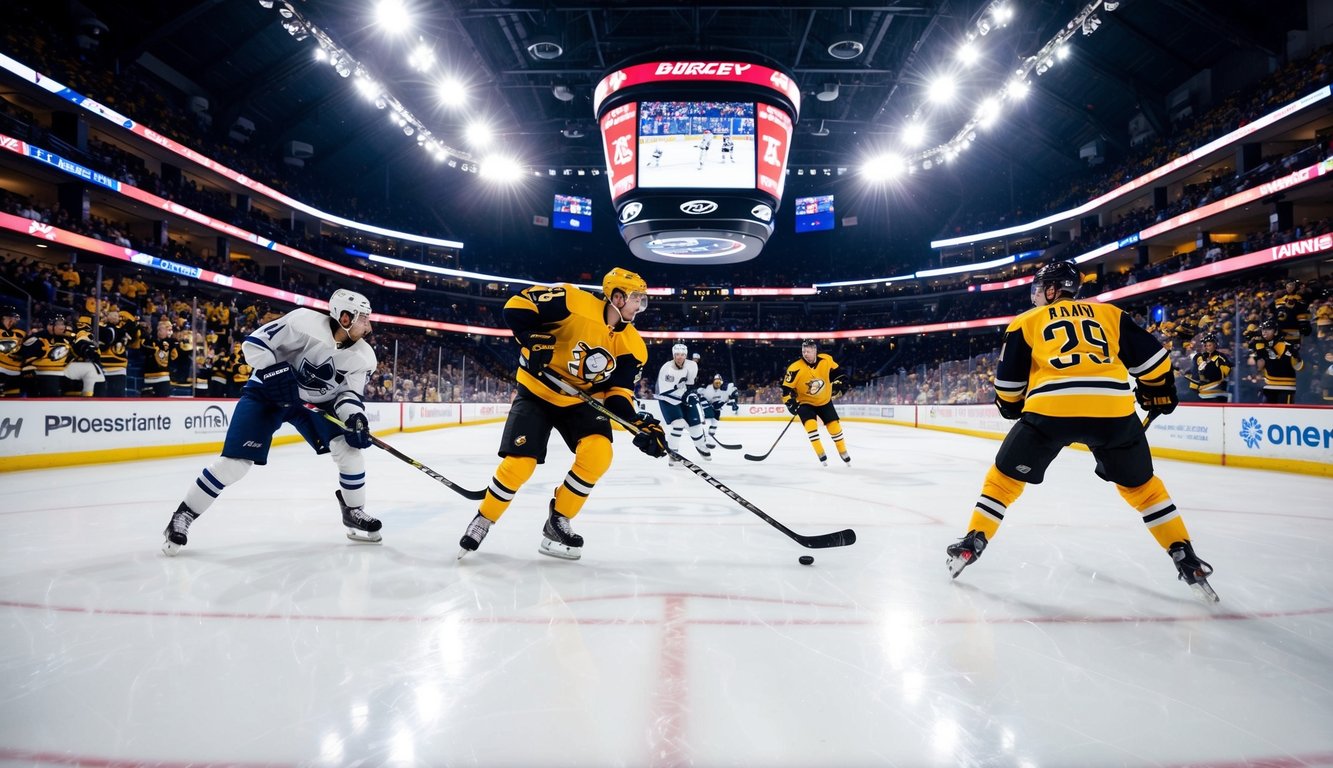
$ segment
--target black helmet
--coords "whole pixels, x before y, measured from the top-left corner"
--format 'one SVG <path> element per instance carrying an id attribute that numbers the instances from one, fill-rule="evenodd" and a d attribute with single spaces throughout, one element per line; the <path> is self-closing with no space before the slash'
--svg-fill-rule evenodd
<path id="1" fill-rule="evenodd" d="M 1204 333 L 1199 339 L 1199 344 L 1206 344 L 1210 343 L 1217 344 L 1217 338 L 1214 334 L 1210 333 Z"/>
<path id="2" fill-rule="evenodd" d="M 808 347 L 813 348 L 817 348 L 817 342 L 813 339 L 807 339 L 802 342 L 801 347 L 804 348 Z"/>
<path id="3" fill-rule="evenodd" d="M 58 322 L 68 324 L 68 319 L 63 313 L 56 311 L 48 311 L 43 316 L 43 321 L 44 325 L 52 325 Z"/>
<path id="4" fill-rule="evenodd" d="M 1259 330 L 1272 330 L 1276 332 L 1280 329 L 1275 318 L 1269 318 L 1262 321 L 1259 326 Z"/>
<path id="5" fill-rule="evenodd" d="M 18 310 L 16 306 L 9 304 L 0 305 L 0 317 L 21 317 L 22 313 Z"/>
<path id="6" fill-rule="evenodd" d="M 1065 261 L 1057 261 L 1045 265 L 1038 270 L 1034 278 L 1034 287 L 1044 288 L 1049 285 L 1055 285 L 1058 291 L 1068 294 L 1073 297 L 1077 296 L 1081 281 L 1080 273 L 1072 263 Z"/>

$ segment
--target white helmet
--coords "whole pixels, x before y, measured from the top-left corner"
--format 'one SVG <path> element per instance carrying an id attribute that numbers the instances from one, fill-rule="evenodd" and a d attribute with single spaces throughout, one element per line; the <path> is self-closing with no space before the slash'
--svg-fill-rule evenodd
<path id="1" fill-rule="evenodd" d="M 353 324 L 362 315 L 369 316 L 371 312 L 371 307 L 367 298 L 362 294 L 346 289 L 337 289 L 329 300 L 329 315 L 341 325 L 341 317 L 344 312 L 351 313 Z"/>
<path id="2" fill-rule="evenodd" d="M 724 378 L 721 373 L 716 373 L 713 378 L 714 381 L 722 381 L 725 379 Z"/>
<path id="3" fill-rule="evenodd" d="M 672 353 L 673 357 L 676 355 L 688 355 L 688 348 L 684 343 L 679 343 L 672 346 Z"/>

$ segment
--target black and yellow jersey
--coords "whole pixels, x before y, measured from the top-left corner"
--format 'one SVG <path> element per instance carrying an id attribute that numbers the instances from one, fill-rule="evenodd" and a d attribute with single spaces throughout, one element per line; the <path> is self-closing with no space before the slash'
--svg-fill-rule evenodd
<path id="1" fill-rule="evenodd" d="M 634 325 L 626 323 L 608 327 L 605 318 L 607 301 L 570 284 L 555 286 L 533 286 L 511 297 L 504 307 L 504 318 L 520 343 L 526 347 L 530 333 L 551 333 L 556 339 L 555 349 L 548 371 L 554 372 L 565 382 L 586 393 L 601 396 L 617 415 L 632 421 L 636 418 L 633 406 L 633 388 L 647 360 L 646 345 Z M 527 370 L 525 348 L 516 375 L 517 383 L 538 398 L 560 407 L 576 405 L 582 402 L 579 398 L 565 394 Z M 617 404 L 615 396 L 624 400 Z"/>
<path id="2" fill-rule="evenodd" d="M 1309 306 L 1298 293 L 1286 293 L 1276 298 L 1272 307 L 1272 314 L 1279 327 L 1280 338 L 1290 343 L 1299 343 L 1302 337 L 1311 333 L 1311 328 Z"/>
<path id="3" fill-rule="evenodd" d="M 27 335 L 25 331 L 17 326 L 7 329 L 0 326 L 0 370 L 8 374 L 15 375 L 19 373 L 22 367 L 22 361 L 19 351 Z"/>
<path id="4" fill-rule="evenodd" d="M 1253 344 L 1253 356 L 1261 369 L 1264 379 L 1264 388 L 1271 390 L 1296 391 L 1296 373 L 1304 368 L 1303 360 L 1299 356 L 1298 347 L 1281 340 L 1259 340 Z"/>
<path id="5" fill-rule="evenodd" d="M 24 364 L 24 369 L 35 371 L 36 375 L 57 376 L 62 375 L 67 365 L 73 357 L 73 347 L 75 336 L 69 333 L 55 334 L 45 330 L 41 330 L 27 336 L 20 349 L 20 356 Z"/>
<path id="6" fill-rule="evenodd" d="M 995 378 L 996 398 L 1013 403 L 1023 403 L 1023 411 L 1058 417 L 1120 417 L 1133 414 L 1135 401 L 1129 380 L 1129 376 L 1149 384 L 1161 384 L 1172 369 L 1168 353 L 1156 339 L 1116 306 L 1062 298 L 1047 306 L 1036 307 L 1018 316 L 1007 327 Z"/>
<path id="7" fill-rule="evenodd" d="M 1216 399 L 1225 397 L 1226 391 L 1226 378 L 1232 370 L 1232 361 L 1226 356 L 1218 352 L 1209 353 L 1203 352 L 1194 355 L 1194 375 L 1190 383 L 1190 388 L 1196 391 L 1201 399 Z"/>
<path id="8" fill-rule="evenodd" d="M 820 406 L 830 403 L 832 396 L 832 382 L 841 377 L 838 364 L 827 354 L 819 353 L 813 365 L 808 363 L 802 358 L 789 365 L 786 371 L 781 384 L 784 400 L 794 396 L 798 404 Z"/>
<path id="9" fill-rule="evenodd" d="M 171 367 L 180 354 L 179 345 L 173 336 L 168 338 L 156 337 L 146 340 L 142 344 L 142 348 L 145 354 L 143 369 L 144 382 L 149 385 L 169 381 Z"/>
<path id="10" fill-rule="evenodd" d="M 122 319 L 115 324 L 105 323 L 101 324 L 98 330 L 99 336 L 99 352 L 100 362 L 106 373 L 113 375 L 124 373 L 128 365 L 128 351 L 137 340 L 138 324 L 134 322 L 129 322 Z"/>

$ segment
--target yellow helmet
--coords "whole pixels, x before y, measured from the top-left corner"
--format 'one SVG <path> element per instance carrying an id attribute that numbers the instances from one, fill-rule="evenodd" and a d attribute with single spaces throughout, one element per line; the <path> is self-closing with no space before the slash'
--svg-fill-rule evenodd
<path id="1" fill-rule="evenodd" d="M 606 298 L 610 299 L 615 291 L 619 290 L 628 295 L 637 292 L 646 295 L 647 289 L 646 281 L 639 275 L 622 268 L 614 268 L 605 275 L 603 282 L 603 291 Z"/>

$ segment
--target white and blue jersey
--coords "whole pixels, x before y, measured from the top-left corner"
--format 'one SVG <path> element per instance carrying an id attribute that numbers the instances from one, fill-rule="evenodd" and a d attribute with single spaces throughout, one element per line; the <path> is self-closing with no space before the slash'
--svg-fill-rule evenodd
<path id="1" fill-rule="evenodd" d="M 698 393 L 704 402 L 704 408 L 706 417 L 713 420 L 719 419 L 724 405 L 737 401 L 738 393 L 734 384 L 728 383 L 720 387 L 715 386 L 711 383 L 698 388 Z"/>
<path id="2" fill-rule="evenodd" d="M 377 363 L 373 349 L 363 339 L 343 348 L 335 342 L 329 316 L 311 309 L 299 308 L 262 326 L 244 339 L 242 350 L 246 363 L 256 371 L 243 389 L 229 428 L 222 453 L 223 457 L 247 459 L 261 465 L 265 463 L 273 435 L 283 422 L 290 422 L 319 453 L 327 452 L 329 441 L 343 433 L 340 427 L 297 404 L 285 407 L 273 403 L 265 396 L 258 372 L 280 362 L 288 363 L 297 377 L 302 402 L 319 405 L 345 422 L 353 413 L 365 413 L 361 395 Z"/>
<path id="3" fill-rule="evenodd" d="M 656 396 L 662 412 L 662 420 L 666 424 L 681 420 L 692 426 L 700 423 L 699 411 L 692 404 L 687 407 L 685 402 L 692 392 L 698 372 L 698 364 L 691 360 L 686 360 L 682 366 L 677 366 L 674 359 L 665 362 L 659 371 L 656 388 Z"/>

